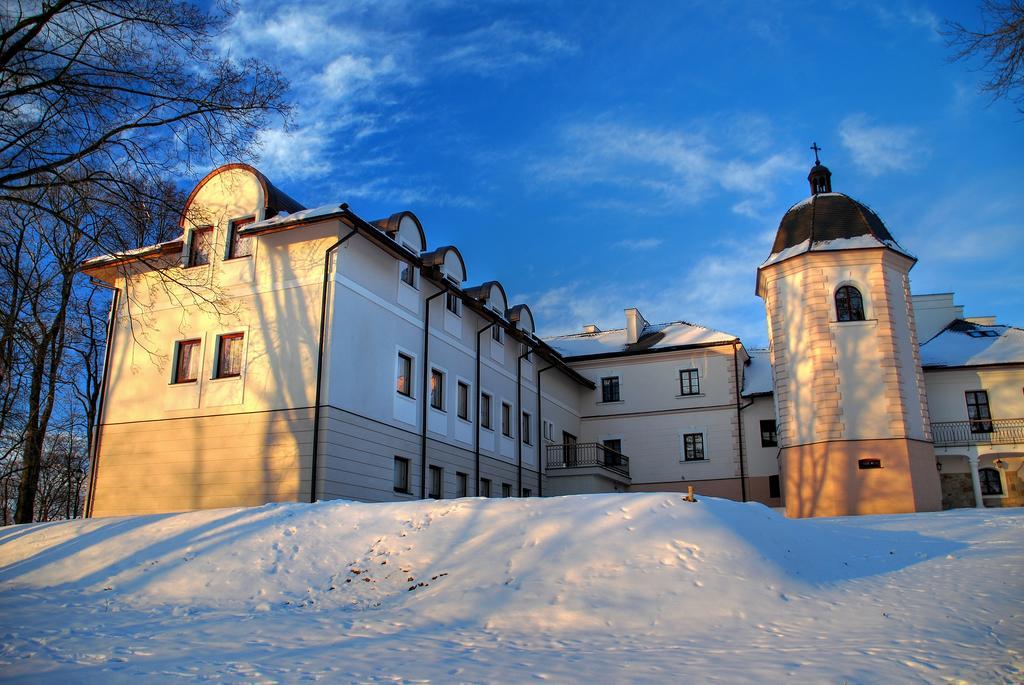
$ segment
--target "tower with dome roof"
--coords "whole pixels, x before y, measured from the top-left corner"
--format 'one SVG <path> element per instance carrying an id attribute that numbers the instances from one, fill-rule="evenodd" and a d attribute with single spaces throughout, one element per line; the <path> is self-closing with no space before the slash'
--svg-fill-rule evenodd
<path id="1" fill-rule="evenodd" d="M 939 510 L 941 500 L 909 284 L 909 273 L 917 258 L 900 246 L 875 212 L 850 196 L 832 191 L 831 171 L 820 162 L 815 144 L 815 163 L 808 176 L 812 195 L 791 207 L 781 219 L 771 253 L 758 269 L 756 293 L 765 301 L 776 404 L 781 473 L 788 516 L 823 516 Z"/>

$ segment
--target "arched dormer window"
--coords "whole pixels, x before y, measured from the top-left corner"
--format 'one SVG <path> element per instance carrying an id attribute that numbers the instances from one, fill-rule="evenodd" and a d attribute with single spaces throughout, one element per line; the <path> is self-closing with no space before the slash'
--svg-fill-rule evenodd
<path id="1" fill-rule="evenodd" d="M 850 285 L 844 285 L 837 289 L 835 296 L 836 312 L 838 321 L 862 321 L 866 319 L 865 314 L 862 295 L 858 289 Z"/>

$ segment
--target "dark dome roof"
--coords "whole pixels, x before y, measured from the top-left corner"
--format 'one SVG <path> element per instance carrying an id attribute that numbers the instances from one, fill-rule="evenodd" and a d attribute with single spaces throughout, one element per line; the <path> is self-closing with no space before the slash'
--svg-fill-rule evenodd
<path id="1" fill-rule="evenodd" d="M 896 247 L 895 241 L 879 217 L 868 207 L 842 193 L 819 193 L 791 207 L 781 220 L 772 249 L 773 255 L 808 241 L 810 250 L 816 242 L 872 236 L 885 246 Z"/>

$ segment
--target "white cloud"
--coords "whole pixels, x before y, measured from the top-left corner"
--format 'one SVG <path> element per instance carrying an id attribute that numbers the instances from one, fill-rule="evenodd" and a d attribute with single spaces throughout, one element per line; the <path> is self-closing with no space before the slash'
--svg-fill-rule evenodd
<path id="1" fill-rule="evenodd" d="M 663 241 L 657 238 L 643 238 L 639 239 L 626 239 L 616 242 L 614 246 L 633 251 L 641 251 L 654 249 L 662 245 Z"/>
<path id="2" fill-rule="evenodd" d="M 922 146 L 918 142 L 919 132 L 916 128 L 908 126 L 875 124 L 863 112 L 844 117 L 839 126 L 839 134 L 842 144 L 850 153 L 854 162 L 861 170 L 870 175 L 877 176 L 890 171 L 906 171 L 913 167 L 917 158 L 923 154 Z"/>
<path id="3" fill-rule="evenodd" d="M 771 150 L 765 139 L 765 125 L 749 117 L 740 126 L 725 122 L 713 136 L 701 126 L 676 129 L 654 129 L 600 121 L 568 126 L 563 132 L 555 156 L 530 163 L 528 169 L 531 178 L 573 186 L 603 187 L 608 191 L 600 202 L 606 207 L 628 208 L 640 213 L 661 213 L 699 204 L 722 191 L 743 193 L 743 199 L 734 205 L 734 212 L 761 219 L 759 211 L 774 200 L 773 186 L 804 166 L 794 155 Z M 745 145 L 750 139 L 757 139 L 758 145 Z"/>
<path id="4" fill-rule="evenodd" d="M 499 20 L 489 25 L 472 30 L 445 42 L 447 48 L 435 58 L 438 64 L 454 70 L 487 74 L 507 71 L 511 68 L 541 64 L 557 56 L 575 53 L 579 49 L 575 43 L 553 32 L 531 29 L 510 21 Z"/>

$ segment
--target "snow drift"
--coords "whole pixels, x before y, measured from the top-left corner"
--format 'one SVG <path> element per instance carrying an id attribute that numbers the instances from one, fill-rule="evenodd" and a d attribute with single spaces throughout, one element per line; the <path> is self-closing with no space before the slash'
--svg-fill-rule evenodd
<path id="1" fill-rule="evenodd" d="M 908 524 L 924 516 L 791 521 L 760 505 L 705 498 L 691 504 L 675 493 L 518 499 L 466 499 L 387 504 L 327 502 L 20 526 L 0 531 L 0 627 L 33 626 L 28 598 L 45 597 L 84 616 L 117 613 L 158 622 L 221 616 L 228 635 L 238 620 L 270 622 L 293 640 L 314 617 L 371 630 L 377 641 L 360 647 L 364 659 L 376 649 L 393 650 L 398 637 L 409 650 L 419 637 L 468 634 L 514 639 L 522 650 L 565 639 L 606 656 L 615 651 L 694 644 L 689 660 L 725 646 L 733 670 L 741 667 L 746 649 L 780 647 L 807 652 L 797 660 L 763 654 L 727 682 L 760 681 L 766 668 L 798 668 L 816 663 L 813 654 L 854 638 L 874 649 L 908 637 L 894 633 L 894 616 L 904 616 L 901 628 L 926 641 L 931 622 L 950 613 L 944 604 L 961 601 L 955 572 L 944 575 L 929 564 L 949 565 L 958 560 L 971 543 Z M 980 643 L 996 628 L 984 622 L 967 630 L 937 631 L 922 663 L 976 664 L 984 650 L 962 654 L 975 629 Z M 930 520 L 954 529 L 985 514 L 985 527 L 1019 542 L 1020 513 L 963 512 L 930 515 Z M 1003 567 L 1013 580 L 989 611 L 1017 611 L 1020 544 L 1010 544 L 1011 558 L 992 560 L 991 571 Z M 877 682 L 879 661 L 833 672 L 834 661 L 822 659 L 822 673 L 856 682 Z M 988 673 L 1020 674 L 1020 642 L 1011 655 L 1005 645 L 986 657 Z M 432 672 L 428 649 L 404 677 Z M 663 653 L 645 666 L 664 676 L 668 655 Z M 1007 623 L 1005 641 L 1020 640 L 1020 629 Z M 5 654 L 18 654 L 18 639 L 4 639 Z M 344 649 L 335 641 L 325 651 Z M 351 678 L 370 677 L 357 669 Z"/>

